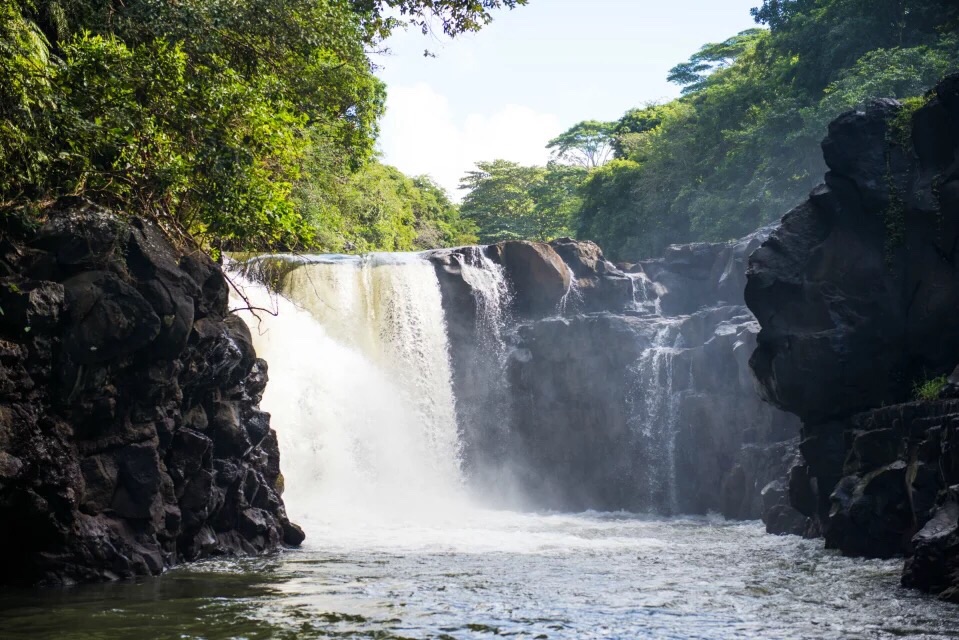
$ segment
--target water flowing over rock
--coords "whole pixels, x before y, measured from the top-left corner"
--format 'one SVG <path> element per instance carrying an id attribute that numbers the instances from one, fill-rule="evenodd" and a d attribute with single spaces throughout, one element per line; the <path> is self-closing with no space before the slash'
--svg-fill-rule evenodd
<path id="1" fill-rule="evenodd" d="M 892 100 L 880 100 L 841 116 L 831 124 L 822 148 L 830 172 L 805 202 L 789 213 L 750 259 L 745 299 L 763 327 L 751 363 L 766 398 L 802 418 L 802 463 L 790 471 L 789 490 L 794 506 L 813 520 L 828 544 L 848 554 L 874 556 L 909 555 L 903 582 L 958 600 L 954 534 L 956 512 L 953 488 L 959 478 L 952 462 L 957 416 L 956 401 L 945 399 L 904 404 L 925 381 L 951 372 L 959 359 L 959 325 L 955 321 L 959 300 L 959 266 L 955 257 L 959 239 L 959 74 L 943 80 L 914 113 Z"/>
<path id="2" fill-rule="evenodd" d="M 548 305 L 523 303 L 526 266 L 500 260 L 518 243 L 454 249 L 427 253 L 437 270 L 449 332 L 458 414 L 466 436 L 464 445 L 472 474 L 514 484 L 529 506 L 568 510 L 625 509 L 666 513 L 705 513 L 713 509 L 737 518 L 758 518 L 764 513 L 763 488 L 782 477 L 791 460 L 775 444 L 793 438 L 799 426 L 792 417 L 765 404 L 758 395 L 747 363 L 759 328 L 741 300 L 747 256 L 765 238 L 765 230 L 736 242 L 671 247 L 664 258 L 639 262 L 623 270 L 605 260 L 596 244 L 562 239 L 522 251 L 555 265 L 554 255 L 565 263 L 571 279 L 568 291 Z M 490 269 L 489 262 L 503 272 L 495 278 L 506 285 L 508 293 L 497 305 L 487 304 L 492 288 L 467 275 L 469 269 Z M 769 506 L 781 510 L 779 532 L 798 532 L 806 523 L 783 499 L 776 505 L 770 495 Z M 499 446 L 493 449 L 468 434 L 495 432 Z M 479 378 L 505 380 L 492 394 Z M 476 324 L 489 308 L 497 308 L 498 319 Z M 490 333 L 484 326 L 496 326 L 497 349 L 489 349 Z M 778 454 L 760 455 L 772 445 Z"/>
<path id="3" fill-rule="evenodd" d="M 743 305 L 717 297 L 684 316 L 658 313 L 660 300 L 686 306 L 708 298 L 705 291 L 745 269 L 746 252 L 761 241 L 762 233 L 742 241 L 695 248 L 713 256 L 708 269 L 673 274 L 669 259 L 633 265 L 630 274 L 606 261 L 597 245 L 562 239 L 549 244 L 510 242 L 409 254 L 261 256 L 235 266 L 237 281 L 255 307 L 275 308 L 279 315 L 246 316 L 259 353 L 274 362 L 274 383 L 263 399 L 279 424 L 291 513 L 312 530 L 337 539 L 353 526 L 396 526 L 412 517 L 447 519 L 474 501 L 527 508 L 629 510 L 674 514 L 721 510 L 736 518 L 759 518 L 767 504 L 780 508 L 779 529 L 796 529 L 791 510 L 764 488 L 784 475 L 792 459 L 785 451 L 797 428 L 793 418 L 760 401 L 747 365 L 757 326 Z M 669 288 L 663 281 L 680 288 L 699 278 L 694 294 Z"/>
<path id="4" fill-rule="evenodd" d="M 40 230 L 17 228 L 13 217 L 5 220 L 0 253 L 0 419 L 0 545 L 9 552 L 0 583 L 64 583 L 157 574 L 178 562 L 223 554 L 252 554 L 302 542 L 303 533 L 287 518 L 279 491 L 279 452 L 269 416 L 257 408 L 267 380 L 267 364 L 256 357 L 247 327 L 227 312 L 227 284 L 219 268 L 202 254 L 176 252 L 156 227 L 137 218 L 128 222 L 91 205 L 73 204 L 55 212 Z"/>
<path id="5" fill-rule="evenodd" d="M 277 315 L 243 313 L 259 353 L 272 362 L 272 384 L 262 399 L 278 424 L 287 500 L 292 516 L 325 542 L 364 535 L 365 530 L 397 525 L 410 519 L 424 523 L 432 517 L 448 517 L 467 505 L 462 476 L 463 439 L 458 428 L 440 287 L 432 264 L 416 254 L 373 254 L 369 255 L 261 256 L 233 267 L 237 274 L 236 285 L 256 307 L 274 310 Z M 459 273 L 462 265 L 447 264 Z"/>

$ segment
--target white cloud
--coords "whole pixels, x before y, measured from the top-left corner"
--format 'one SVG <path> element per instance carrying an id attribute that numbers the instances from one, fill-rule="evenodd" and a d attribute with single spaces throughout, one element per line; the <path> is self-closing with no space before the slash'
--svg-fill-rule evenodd
<path id="1" fill-rule="evenodd" d="M 389 90 L 386 114 L 383 120 L 380 144 L 384 162 L 394 165 L 409 175 L 429 174 L 457 200 L 464 194 L 458 190 L 459 179 L 479 161 L 501 158 L 525 164 L 545 164 L 549 156 L 545 144 L 562 131 L 556 115 L 540 113 L 525 106 L 508 104 L 491 114 L 471 113 L 461 122 L 456 122 L 447 99 L 424 82 L 411 86 L 392 86 Z"/>

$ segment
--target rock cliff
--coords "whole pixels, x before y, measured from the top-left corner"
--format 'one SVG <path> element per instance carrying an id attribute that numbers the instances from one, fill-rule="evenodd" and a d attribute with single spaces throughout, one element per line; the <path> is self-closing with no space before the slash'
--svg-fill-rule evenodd
<path id="1" fill-rule="evenodd" d="M 269 416 L 257 408 L 267 381 L 267 363 L 256 357 L 246 325 L 228 312 L 228 285 L 219 267 L 202 253 L 178 253 L 155 226 L 137 218 L 126 220 L 88 204 L 76 203 L 57 208 L 38 229 L 11 216 L 3 221 L 0 243 L 0 544 L 10 552 L 0 579 L 3 583 L 66 583 L 156 574 L 177 563 L 215 555 L 257 553 L 301 542 L 304 534 L 287 519 L 280 494 L 279 451 Z"/>
<path id="2" fill-rule="evenodd" d="M 903 581 L 959 601 L 956 544 L 959 513 L 954 496 L 959 474 L 954 463 L 959 409 L 947 386 L 942 398 L 909 403 L 923 383 L 951 372 L 959 360 L 959 261 L 959 78 L 959 74 L 943 80 L 917 110 L 882 99 L 841 116 L 831 124 L 822 148 L 829 171 L 807 201 L 788 214 L 750 259 L 745 299 L 762 326 L 751 364 L 767 400 L 802 418 L 801 462 L 790 470 L 788 491 L 793 505 L 811 518 L 812 533 L 822 533 L 828 545 L 848 554 L 885 557 L 905 554 L 908 558 Z"/>
<path id="3" fill-rule="evenodd" d="M 786 504 L 784 491 L 762 492 L 778 482 L 794 456 L 798 421 L 761 401 L 747 363 L 759 328 L 742 301 L 747 256 L 769 233 L 765 229 L 737 242 L 673 246 L 661 258 L 618 267 L 608 262 L 594 243 L 560 239 L 549 244 L 511 242 L 430 253 L 439 275 L 450 337 L 458 413 L 473 473 L 495 479 L 509 478 L 535 506 L 567 510 L 624 509 L 677 513 L 720 511 L 732 518 L 756 518 L 779 509 L 774 529 L 781 532 L 803 529 L 806 520 Z M 488 302 L 494 292 L 476 272 L 499 270 L 508 290 L 496 305 Z M 505 307 L 498 319 L 497 336 L 490 337 L 489 309 Z"/>

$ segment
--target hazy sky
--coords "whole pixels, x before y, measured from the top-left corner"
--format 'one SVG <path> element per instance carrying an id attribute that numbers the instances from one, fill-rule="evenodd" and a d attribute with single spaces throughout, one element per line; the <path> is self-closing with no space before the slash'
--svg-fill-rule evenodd
<path id="1" fill-rule="evenodd" d="M 388 88 L 388 101 L 379 144 L 384 161 L 411 175 L 430 174 L 458 200 L 458 179 L 478 161 L 502 158 L 530 164 L 547 161 L 546 142 L 573 124 L 584 119 L 613 120 L 622 115 L 627 109 L 679 95 L 679 89 L 665 81 L 668 69 L 685 60 L 703 44 L 722 40 L 754 25 L 748 10 L 761 0 L 688 0 L 678 1 L 628 0 L 531 0 L 527 6 L 511 11 L 497 11 L 494 22 L 478 33 L 443 41 L 412 31 L 397 33 L 387 43 L 393 54 L 373 57 Z M 422 57 L 426 48 L 436 54 L 435 58 Z"/>

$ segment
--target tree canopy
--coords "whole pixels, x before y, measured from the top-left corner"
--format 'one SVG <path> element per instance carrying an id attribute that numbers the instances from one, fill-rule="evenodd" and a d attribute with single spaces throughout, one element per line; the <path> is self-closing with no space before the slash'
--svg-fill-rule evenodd
<path id="1" fill-rule="evenodd" d="M 825 170 L 819 145 L 831 120 L 842 112 L 877 97 L 909 98 L 921 95 L 947 73 L 959 70 L 959 5 L 952 0 L 766 0 L 752 12 L 759 26 L 717 43 L 709 43 L 669 71 L 668 79 L 682 87 L 682 97 L 662 104 L 649 104 L 630 110 L 614 123 L 584 120 L 547 143 L 554 160 L 550 167 L 521 167 L 502 161 L 483 163 L 463 181 L 469 190 L 461 213 L 477 223 L 481 239 L 544 236 L 530 221 L 545 177 L 561 165 L 578 168 L 580 173 L 564 178 L 563 189 L 552 191 L 562 213 L 550 219 L 569 225 L 579 238 L 597 240 L 611 257 L 629 261 L 660 254 L 667 244 L 694 241 L 721 241 L 740 236 L 780 216 L 800 200 L 820 181 Z"/>
<path id="2" fill-rule="evenodd" d="M 547 149 L 551 150 L 555 161 L 577 165 L 589 169 L 600 166 L 611 158 L 613 151 L 613 133 L 617 123 L 589 120 L 577 123 L 569 129 L 547 143 Z"/>
<path id="3" fill-rule="evenodd" d="M 342 232 L 322 227 L 330 218 L 324 204 L 335 201 L 353 213 L 362 205 L 342 201 L 351 193 L 361 200 L 370 194 L 357 184 L 391 171 L 374 163 L 374 145 L 386 92 L 367 54 L 393 29 L 407 24 L 422 28 L 438 23 L 448 35 L 477 30 L 491 20 L 492 10 L 525 4 L 526 0 L 195 0 L 185 2 L 88 0 L 0 0 L 0 208 L 40 208 L 64 195 L 82 195 L 121 211 L 150 215 L 193 234 L 204 242 L 239 247 L 320 247 L 351 244 L 347 237 L 370 238 L 369 247 L 411 246 L 424 223 L 440 225 L 422 237 L 443 238 L 448 216 L 427 207 L 421 218 L 391 217 L 398 227 L 389 233 L 371 233 L 381 218 L 359 215 L 354 218 L 366 228 Z M 424 187 L 402 191 L 418 199 L 436 187 Z"/>
<path id="4" fill-rule="evenodd" d="M 547 167 L 527 166 L 501 159 L 488 162 L 481 162 L 461 180 L 461 188 L 469 190 L 460 207 L 460 216 L 476 224 L 479 241 L 489 243 L 504 240 L 524 239 L 547 240 L 569 234 L 572 217 L 578 207 L 577 187 L 585 174 L 585 168 L 552 164 Z"/>

